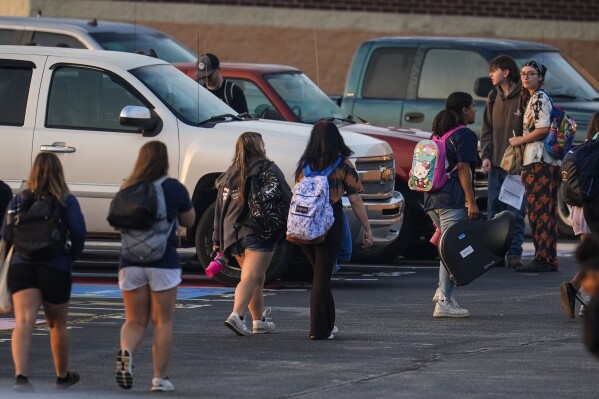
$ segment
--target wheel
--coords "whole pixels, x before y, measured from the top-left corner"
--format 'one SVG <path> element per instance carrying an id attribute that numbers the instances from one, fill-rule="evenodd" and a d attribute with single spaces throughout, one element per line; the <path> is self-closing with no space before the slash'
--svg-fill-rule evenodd
<path id="1" fill-rule="evenodd" d="M 571 210 L 570 206 L 565 203 L 562 197 L 561 190 L 561 181 L 558 186 L 557 207 L 557 226 L 559 235 L 563 237 L 570 238 L 574 237 L 574 232 L 572 228 L 571 220 L 570 218 Z"/>
<path id="2" fill-rule="evenodd" d="M 201 265 L 205 270 L 212 260 L 211 257 L 213 243 L 212 238 L 215 210 L 215 203 L 212 203 L 206 210 L 199 220 L 196 232 L 196 254 Z M 284 240 L 275 247 L 273 258 L 266 274 L 266 283 L 271 282 L 281 277 L 285 272 L 289 265 L 294 248 Z M 241 275 L 241 270 L 235 260 L 231 259 L 223 270 L 214 277 L 215 280 L 223 284 L 231 286 L 236 286 L 240 279 Z"/>

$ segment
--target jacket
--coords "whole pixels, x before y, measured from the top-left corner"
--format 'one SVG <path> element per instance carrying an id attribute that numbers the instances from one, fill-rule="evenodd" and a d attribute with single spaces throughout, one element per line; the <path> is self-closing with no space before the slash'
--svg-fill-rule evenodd
<path id="1" fill-rule="evenodd" d="M 520 106 L 521 85 L 517 83 L 506 96 L 499 85 L 491 91 L 487 98 L 483 115 L 481 141 L 481 159 L 490 159 L 493 166 L 499 167 L 505 151 L 509 145 L 509 138 L 513 137 L 513 131 L 516 136 L 522 136 L 523 126 L 523 113 Z"/>
<path id="2" fill-rule="evenodd" d="M 232 246 L 246 236 L 254 233 L 250 226 L 245 223 L 249 218 L 247 199 L 250 187 L 249 183 L 252 176 L 256 174 L 262 162 L 266 160 L 265 158 L 259 158 L 254 160 L 250 161 L 249 171 L 245 182 L 245 188 L 246 200 L 242 205 L 237 201 L 240 183 L 239 180 L 239 172 L 235 166 L 231 165 L 228 170 L 221 175 L 217 181 L 218 189 L 215 212 L 214 224 L 213 241 L 214 245 L 219 246 L 221 251 L 227 256 L 230 252 Z M 277 165 L 273 163 L 270 168 L 277 177 L 281 183 L 285 185 L 284 191 L 288 194 L 290 202 L 291 192 L 285 180 L 284 174 Z"/>

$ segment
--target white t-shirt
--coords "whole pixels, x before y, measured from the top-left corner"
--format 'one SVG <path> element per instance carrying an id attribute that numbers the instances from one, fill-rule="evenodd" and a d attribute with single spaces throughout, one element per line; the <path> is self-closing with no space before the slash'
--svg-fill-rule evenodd
<path id="1" fill-rule="evenodd" d="M 532 95 L 528 103 L 524 114 L 523 123 L 523 135 L 525 136 L 537 128 L 549 127 L 551 123 L 550 118 L 552 107 L 551 100 L 545 91 L 539 90 Z M 560 166 L 561 161 L 549 155 L 545 148 L 543 143 L 544 137 L 536 141 L 525 144 L 523 164 L 524 166 L 534 163 L 543 162 L 547 164 Z"/>

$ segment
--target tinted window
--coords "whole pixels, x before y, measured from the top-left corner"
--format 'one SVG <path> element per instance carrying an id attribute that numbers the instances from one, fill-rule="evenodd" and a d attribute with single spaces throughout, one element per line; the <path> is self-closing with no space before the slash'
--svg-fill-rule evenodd
<path id="1" fill-rule="evenodd" d="M 460 91 L 470 93 L 475 99 L 483 100 L 485 99 L 475 95 L 474 90 L 474 85 L 476 80 L 481 77 L 487 77 L 489 68 L 487 61 L 479 54 L 471 51 L 446 49 L 432 49 L 427 52 L 422 69 L 418 89 L 418 97 L 430 99 L 445 99 L 453 92 Z"/>
<path id="2" fill-rule="evenodd" d="M 7 29 L 0 29 L 0 45 L 2 45 L 19 44 L 17 38 L 17 33 L 15 30 Z"/>
<path id="3" fill-rule="evenodd" d="M 159 58 L 170 63 L 183 62 L 195 62 L 198 57 L 181 44 L 170 37 L 158 32 L 154 33 L 137 33 L 115 32 L 101 32 L 89 34 L 106 50 L 136 53 L 140 51 L 146 54 L 150 54 L 153 49 Z"/>
<path id="4" fill-rule="evenodd" d="M 45 32 L 35 32 L 33 36 L 32 41 L 30 45 L 44 46 L 57 47 L 81 48 L 80 49 L 87 48 L 79 40 L 73 37 L 67 35 Z"/>
<path id="5" fill-rule="evenodd" d="M 362 97 L 367 98 L 396 99 L 404 99 L 406 95 L 410 71 L 415 55 L 416 49 L 386 48 L 382 48 L 375 51 L 370 59 L 365 76 L 362 91 Z"/>
<path id="6" fill-rule="evenodd" d="M 234 82 L 237 86 L 241 88 L 244 93 L 248 107 L 249 112 L 252 116 L 267 119 L 272 119 L 281 120 L 281 117 L 279 113 L 260 88 L 255 84 L 247 80 L 227 78 L 227 80 Z"/>
<path id="7" fill-rule="evenodd" d="M 52 78 L 46 118 L 46 126 L 55 127 L 92 130 L 128 131 L 137 131 L 137 128 L 122 126 L 119 121 L 119 116 L 123 107 L 127 105 L 145 105 L 117 81 L 113 80 L 111 76 L 101 71 L 78 68 L 65 67 L 56 70 Z"/>
<path id="8" fill-rule="evenodd" d="M 0 125 L 23 126 L 25 117 L 25 113 L 32 73 L 32 68 L 22 68 L 0 67 Z"/>

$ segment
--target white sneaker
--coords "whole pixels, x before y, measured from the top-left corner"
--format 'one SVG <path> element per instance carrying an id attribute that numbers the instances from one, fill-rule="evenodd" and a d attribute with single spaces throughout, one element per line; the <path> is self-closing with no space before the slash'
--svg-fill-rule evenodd
<path id="1" fill-rule="evenodd" d="M 263 320 L 253 320 L 253 334 L 262 334 L 269 333 L 275 330 L 276 327 L 275 324 L 267 319 L 271 312 L 271 308 L 265 308 L 262 315 L 263 316 Z"/>
<path id="2" fill-rule="evenodd" d="M 438 301 L 436 305 L 434 310 L 433 317 L 438 318 L 464 318 L 469 317 L 469 313 L 467 309 L 462 309 L 455 300 L 448 301 L 446 300 L 444 301 Z"/>
<path id="3" fill-rule="evenodd" d="M 172 391 L 174 390 L 174 386 L 172 382 L 166 377 L 163 379 L 158 377 L 154 377 L 152 380 L 152 386 L 151 390 L 154 391 Z"/>
<path id="4" fill-rule="evenodd" d="M 337 334 L 339 331 L 338 327 L 335 324 L 331 333 L 333 334 Z"/>
<path id="5" fill-rule="evenodd" d="M 232 313 L 227 319 L 224 324 L 239 336 L 247 336 L 252 335 L 246 324 L 245 321 L 240 318 L 238 314 Z"/>
<path id="6" fill-rule="evenodd" d="M 580 309 L 579 314 L 580 317 L 584 317 L 586 308 L 585 305 L 581 305 Z"/>
<path id="7" fill-rule="evenodd" d="M 432 303 L 436 305 L 439 300 L 440 292 L 441 292 L 439 288 L 438 287 L 432 299 Z"/>

